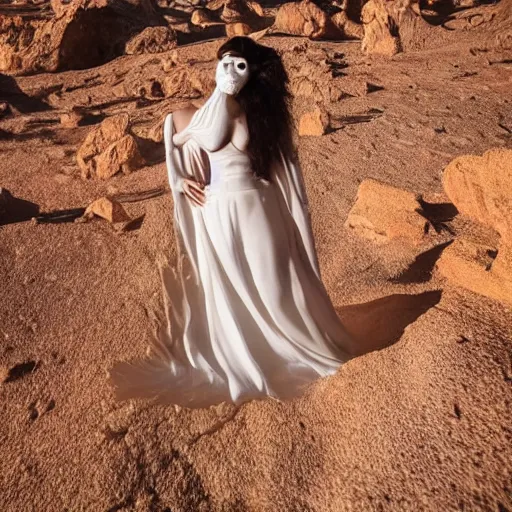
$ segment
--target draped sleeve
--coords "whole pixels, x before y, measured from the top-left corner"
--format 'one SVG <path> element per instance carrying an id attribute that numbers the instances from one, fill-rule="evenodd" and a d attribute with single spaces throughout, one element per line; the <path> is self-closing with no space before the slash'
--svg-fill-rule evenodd
<path id="1" fill-rule="evenodd" d="M 317 254 L 312 230 L 308 199 L 300 164 L 282 151 L 280 151 L 280 155 L 278 160 L 274 164 L 272 176 L 273 176 L 280 192 L 283 197 L 289 212 L 293 218 L 308 260 L 318 279 L 321 279 Z"/>
<path id="2" fill-rule="evenodd" d="M 229 143 L 231 137 L 232 127 L 232 122 L 230 110 L 228 106 L 228 95 L 216 88 L 212 94 L 203 106 L 195 112 L 186 128 L 178 133 L 172 135 L 172 140 L 175 146 L 182 146 L 192 140 L 205 150 L 212 152 L 217 151 Z"/>
<path id="3" fill-rule="evenodd" d="M 174 204 L 174 222 L 180 253 L 184 250 L 184 255 L 188 257 L 194 269 L 197 256 L 195 225 L 192 208 L 196 209 L 182 192 L 183 179 L 193 179 L 197 181 L 209 182 L 210 166 L 207 152 L 192 138 L 178 148 L 173 142 L 174 128 L 171 113 L 166 118 L 164 124 L 164 138 L 167 172 L 169 184 L 172 192 Z M 197 271 L 195 276 L 198 280 Z"/>

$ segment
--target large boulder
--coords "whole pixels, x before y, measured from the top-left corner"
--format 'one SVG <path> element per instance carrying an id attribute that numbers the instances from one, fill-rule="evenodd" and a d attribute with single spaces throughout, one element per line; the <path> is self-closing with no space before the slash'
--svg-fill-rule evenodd
<path id="1" fill-rule="evenodd" d="M 452 161 L 446 168 L 443 175 L 443 185 L 447 195 L 461 213 L 494 229 L 501 235 L 502 239 L 512 244 L 512 150 L 499 148 L 487 151 L 481 156 L 461 156 Z"/>
<path id="2" fill-rule="evenodd" d="M 222 10 L 220 17 L 225 23 L 244 23 L 249 24 L 260 21 L 264 14 L 262 8 L 257 2 L 241 0 L 228 0 L 223 3 Z"/>
<path id="3" fill-rule="evenodd" d="M 458 239 L 444 251 L 437 265 L 441 274 L 455 284 L 481 294 L 512 305 L 512 150 L 499 148 L 487 151 L 481 156 L 464 156 L 456 158 L 446 168 L 443 175 L 443 185 L 448 196 L 460 213 L 488 227 L 500 235 L 500 240 L 494 247 L 463 238 Z"/>
<path id="4" fill-rule="evenodd" d="M 421 15 L 418 0 L 369 0 L 362 8 L 361 16 L 364 32 L 362 43 L 363 51 L 370 54 L 376 54 L 391 56 L 401 51 L 416 50 L 422 49 L 427 42 L 443 30 L 438 27 L 433 27 L 426 22 Z"/>
<path id="5" fill-rule="evenodd" d="M 281 6 L 278 11 L 272 29 L 273 31 L 291 35 L 307 37 L 314 40 L 326 38 L 331 39 L 342 39 L 342 34 L 332 21 L 327 13 L 310 0 L 303 0 L 298 3 L 287 3 Z"/>
<path id="6" fill-rule="evenodd" d="M 138 145 L 135 139 L 132 135 L 127 134 L 117 141 L 111 144 L 102 152 L 97 156 L 95 172 L 96 176 L 101 179 L 108 179 L 120 171 L 124 173 L 128 173 L 135 170 L 143 165 L 143 160 L 140 154 Z"/>
<path id="7" fill-rule="evenodd" d="M 376 243 L 382 244 L 397 238 L 407 239 L 414 244 L 418 244 L 422 242 L 429 228 L 427 219 L 419 213 L 421 208 L 416 194 L 387 185 L 374 180 L 368 179 L 361 183 L 358 190 L 356 202 L 349 213 L 345 226 L 353 230 L 359 235 Z"/>
<path id="8" fill-rule="evenodd" d="M 503 0 L 492 6 L 483 6 L 465 10 L 473 5 L 471 1 L 444 0 L 424 2 L 419 0 L 368 0 L 364 5 L 361 12 L 361 19 L 363 23 L 364 33 L 362 48 L 366 53 L 391 56 L 401 51 L 416 51 L 433 48 L 457 41 L 461 34 L 466 34 L 470 31 L 478 31 L 479 35 L 474 37 L 479 39 L 483 45 L 487 45 L 486 40 L 495 39 L 493 45 L 504 48 L 512 43 L 512 0 Z M 442 27 L 430 24 L 424 19 L 420 9 L 433 6 L 439 13 L 439 17 L 445 19 Z"/>
<path id="9" fill-rule="evenodd" d="M 77 155 L 77 162 L 83 178 L 94 177 L 106 179 L 121 171 L 128 173 L 142 166 L 144 162 L 140 154 L 136 141 L 132 135 L 128 133 L 129 119 L 127 113 L 108 118 L 90 132 L 79 149 Z"/>

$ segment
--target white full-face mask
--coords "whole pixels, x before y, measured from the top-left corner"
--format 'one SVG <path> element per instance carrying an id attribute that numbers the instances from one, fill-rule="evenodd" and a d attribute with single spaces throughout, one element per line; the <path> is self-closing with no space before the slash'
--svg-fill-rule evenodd
<path id="1" fill-rule="evenodd" d="M 249 66 L 246 60 L 242 57 L 227 54 L 222 57 L 217 66 L 216 73 L 216 83 L 218 88 L 224 93 L 230 95 L 236 95 L 245 86 L 249 79 Z"/>

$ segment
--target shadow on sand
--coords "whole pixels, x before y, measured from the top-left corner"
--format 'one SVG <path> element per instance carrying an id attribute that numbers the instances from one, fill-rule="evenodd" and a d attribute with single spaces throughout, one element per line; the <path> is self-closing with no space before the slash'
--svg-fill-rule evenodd
<path id="1" fill-rule="evenodd" d="M 35 203 L 12 196 L 13 195 L 4 188 L 0 197 L 0 226 L 8 224 L 27 221 L 38 215 L 40 209 L 38 205 Z"/>
<path id="2" fill-rule="evenodd" d="M 17 110 L 21 113 L 27 113 L 51 110 L 51 106 L 38 98 L 29 96 L 20 89 L 14 78 L 0 73 L 0 100 L 7 101 Z"/>
<path id="3" fill-rule="evenodd" d="M 404 332 L 405 328 L 430 309 L 440 302 L 442 290 L 436 290 L 415 295 L 401 294 L 396 294 L 381 298 L 367 303 L 342 307 L 337 309 L 338 314 L 349 333 L 355 338 L 358 349 L 356 355 L 361 355 L 387 347 L 398 341 Z"/>

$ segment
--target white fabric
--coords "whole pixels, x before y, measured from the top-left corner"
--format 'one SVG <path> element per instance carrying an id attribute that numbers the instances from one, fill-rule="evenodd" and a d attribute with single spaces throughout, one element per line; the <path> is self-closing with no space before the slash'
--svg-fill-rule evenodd
<path id="1" fill-rule="evenodd" d="M 238 403 L 270 395 L 283 400 L 299 395 L 307 385 L 319 377 L 334 373 L 342 362 L 348 360 L 352 341 L 340 321 L 321 281 L 300 167 L 283 154 L 272 170 L 273 181 L 258 180 L 253 176 L 248 155 L 231 141 L 215 151 L 207 150 L 218 143 L 214 140 L 226 128 L 218 124 L 227 120 L 225 98 L 217 89 L 210 99 L 196 114 L 185 131 L 175 135 L 171 115 L 167 117 L 164 127 L 168 176 L 173 195 L 175 226 L 181 257 L 177 273 L 168 267 L 161 268 L 167 318 L 152 348 L 151 358 L 142 361 L 117 363 L 110 373 L 119 400 L 134 397 L 155 397 L 160 403 L 172 403 L 187 407 L 204 407 L 224 401 Z M 181 191 L 182 180 L 187 177 L 206 181 L 206 205 L 194 207 Z"/>

